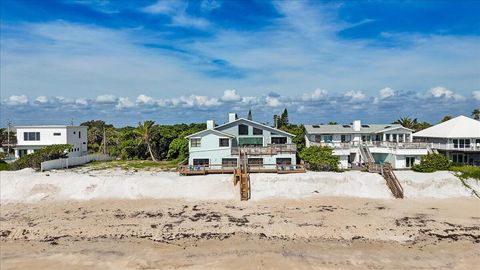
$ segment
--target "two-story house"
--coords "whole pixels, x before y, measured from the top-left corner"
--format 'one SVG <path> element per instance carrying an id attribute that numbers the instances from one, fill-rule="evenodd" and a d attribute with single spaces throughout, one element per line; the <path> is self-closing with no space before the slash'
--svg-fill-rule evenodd
<path id="1" fill-rule="evenodd" d="M 68 144 L 72 145 L 72 148 L 68 154 L 68 156 L 73 157 L 82 156 L 87 154 L 87 127 L 85 126 L 46 125 L 39 126 L 15 126 L 17 139 L 17 144 L 15 148 L 15 157 L 18 158 L 24 155 L 30 154 L 39 149 L 49 145 L 60 144 Z"/>
<path id="2" fill-rule="evenodd" d="M 428 153 L 427 145 L 423 143 L 413 143 L 412 130 L 404 127 L 398 124 L 362 124 L 360 120 L 355 120 L 352 124 L 336 125 L 305 125 L 305 138 L 307 147 L 314 146 L 328 146 L 333 148 L 333 154 L 339 158 L 341 168 L 348 168 L 356 164 L 360 165 L 368 162 L 381 163 L 389 162 L 396 169 L 408 168 L 419 162 L 422 156 Z"/>
<path id="3" fill-rule="evenodd" d="M 415 133 L 413 135 L 415 141 L 424 142 L 428 143 L 429 147 L 434 150 L 447 156 L 453 162 L 480 166 L 480 121 L 461 115 L 451 119 Z"/>
<path id="4" fill-rule="evenodd" d="M 218 169 L 233 168 L 237 167 L 242 162 L 247 162 L 252 171 L 257 170 L 276 170 L 279 164 L 287 169 L 295 168 L 296 162 L 296 145 L 291 143 L 293 135 L 284 131 L 250 120 L 243 118 L 237 118 L 236 113 L 230 113 L 227 123 L 216 126 L 213 120 L 207 120 L 207 129 L 186 137 L 189 142 L 189 155 L 188 164 L 190 169 L 194 170 L 200 167 L 207 167 L 212 170 Z M 239 160 L 242 155 L 247 160 Z"/>

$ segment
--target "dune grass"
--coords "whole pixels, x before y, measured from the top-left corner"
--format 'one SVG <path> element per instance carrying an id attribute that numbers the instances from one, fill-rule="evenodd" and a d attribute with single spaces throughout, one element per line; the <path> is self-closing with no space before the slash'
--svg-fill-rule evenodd
<path id="1" fill-rule="evenodd" d="M 478 198 L 480 198 L 480 191 L 475 190 L 469 181 L 473 180 L 474 181 L 478 184 L 480 180 L 480 167 L 474 166 L 470 166 L 466 165 L 468 166 L 452 166 L 448 169 L 456 174 L 455 175 L 460 179 L 460 180 L 464 186 L 468 189 Z"/>
<path id="2" fill-rule="evenodd" d="M 100 162 L 96 161 L 91 163 L 87 165 L 93 170 L 119 169 L 128 170 L 156 170 L 154 169 L 163 170 L 169 170 L 177 167 L 180 161 L 178 160 L 161 161 L 141 160 L 113 160 L 115 161 Z"/>

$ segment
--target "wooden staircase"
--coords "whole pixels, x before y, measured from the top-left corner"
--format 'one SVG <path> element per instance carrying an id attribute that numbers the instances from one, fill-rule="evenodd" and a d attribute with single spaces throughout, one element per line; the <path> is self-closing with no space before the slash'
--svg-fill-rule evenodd
<path id="1" fill-rule="evenodd" d="M 400 183 L 395 174 L 392 167 L 389 163 L 385 163 L 384 165 L 375 164 L 371 162 L 367 163 L 367 169 L 369 172 L 382 174 L 381 175 L 385 180 L 387 185 L 395 198 L 404 198 L 404 193 L 403 188 Z"/>
<path id="2" fill-rule="evenodd" d="M 237 183 L 241 183 L 239 185 L 240 194 L 240 198 L 243 202 L 250 199 L 250 174 L 248 168 L 248 160 L 247 155 L 245 151 L 240 150 L 239 157 L 240 155 L 240 161 L 237 167 L 234 172 L 234 185 L 237 185 Z"/>
<path id="3" fill-rule="evenodd" d="M 365 164 L 372 163 L 376 162 L 375 161 L 375 160 L 368 146 L 368 145 L 363 143 L 359 145 L 359 151 L 360 155 L 364 161 Z"/>

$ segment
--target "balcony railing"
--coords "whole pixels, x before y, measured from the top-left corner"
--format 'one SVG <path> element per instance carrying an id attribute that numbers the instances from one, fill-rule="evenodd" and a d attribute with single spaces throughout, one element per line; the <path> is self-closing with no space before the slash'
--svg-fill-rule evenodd
<path id="1" fill-rule="evenodd" d="M 356 141 L 354 142 L 312 142 L 311 145 L 316 146 L 326 146 L 330 147 L 334 149 L 345 149 L 356 148 L 362 144 L 365 144 L 370 147 L 384 148 L 399 149 L 427 149 L 427 143 L 411 142 L 394 142 L 376 141 L 372 141 L 362 142 Z"/>
<path id="2" fill-rule="evenodd" d="M 297 149 L 296 145 L 294 144 L 270 144 L 266 146 L 250 146 L 232 147 L 231 152 L 232 155 L 239 155 L 240 151 L 248 155 L 275 155 L 281 153 L 296 153 Z"/>
<path id="3" fill-rule="evenodd" d="M 448 150 L 468 151 L 480 151 L 480 144 L 477 144 L 471 143 L 467 145 L 463 144 L 464 145 L 459 144 L 447 143 L 428 143 L 431 149 Z"/>

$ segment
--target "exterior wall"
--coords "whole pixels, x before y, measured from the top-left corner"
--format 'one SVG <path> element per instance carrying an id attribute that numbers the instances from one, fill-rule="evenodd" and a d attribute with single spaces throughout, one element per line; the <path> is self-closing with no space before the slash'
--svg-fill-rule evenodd
<path id="1" fill-rule="evenodd" d="M 231 149 L 232 139 L 212 133 L 201 137 L 192 137 L 194 138 L 198 138 L 201 140 L 200 147 L 191 147 L 191 142 L 189 139 L 189 164 L 193 166 L 193 159 L 209 159 L 209 164 L 213 164 L 217 165 L 222 164 L 222 158 L 231 157 Z M 226 138 L 230 139 L 230 147 L 219 147 L 219 138 Z"/>
<path id="2" fill-rule="evenodd" d="M 83 126 L 73 127 L 75 126 L 52 127 L 43 127 L 41 126 L 37 127 L 17 127 L 17 145 L 15 148 L 15 157 L 19 159 L 21 150 L 26 150 L 29 155 L 36 150 L 49 145 L 60 144 L 71 144 L 73 149 L 68 154 L 69 157 L 74 157 L 86 155 L 88 150 L 87 139 L 87 127 Z M 24 141 L 24 132 L 40 132 L 40 140 L 36 141 Z M 60 136 L 54 136 L 54 133 L 60 133 Z"/>
<path id="3" fill-rule="evenodd" d="M 237 139 L 234 144 L 233 146 L 239 145 L 238 144 L 238 138 L 247 137 L 262 137 L 263 139 L 263 146 L 267 146 L 272 143 L 271 142 L 271 138 L 274 137 L 286 137 L 287 139 L 287 144 L 288 144 L 292 143 L 291 138 L 287 136 L 278 134 L 279 135 L 272 135 L 270 131 L 268 130 L 262 129 L 264 134 L 260 135 L 253 135 L 253 126 L 252 126 L 247 123 L 244 124 L 248 126 L 248 135 L 239 135 L 238 132 L 238 125 L 234 125 L 234 126 L 223 129 L 221 129 L 221 131 L 232 135 L 236 137 Z M 261 130 L 261 127 L 257 127 L 260 128 Z"/>

